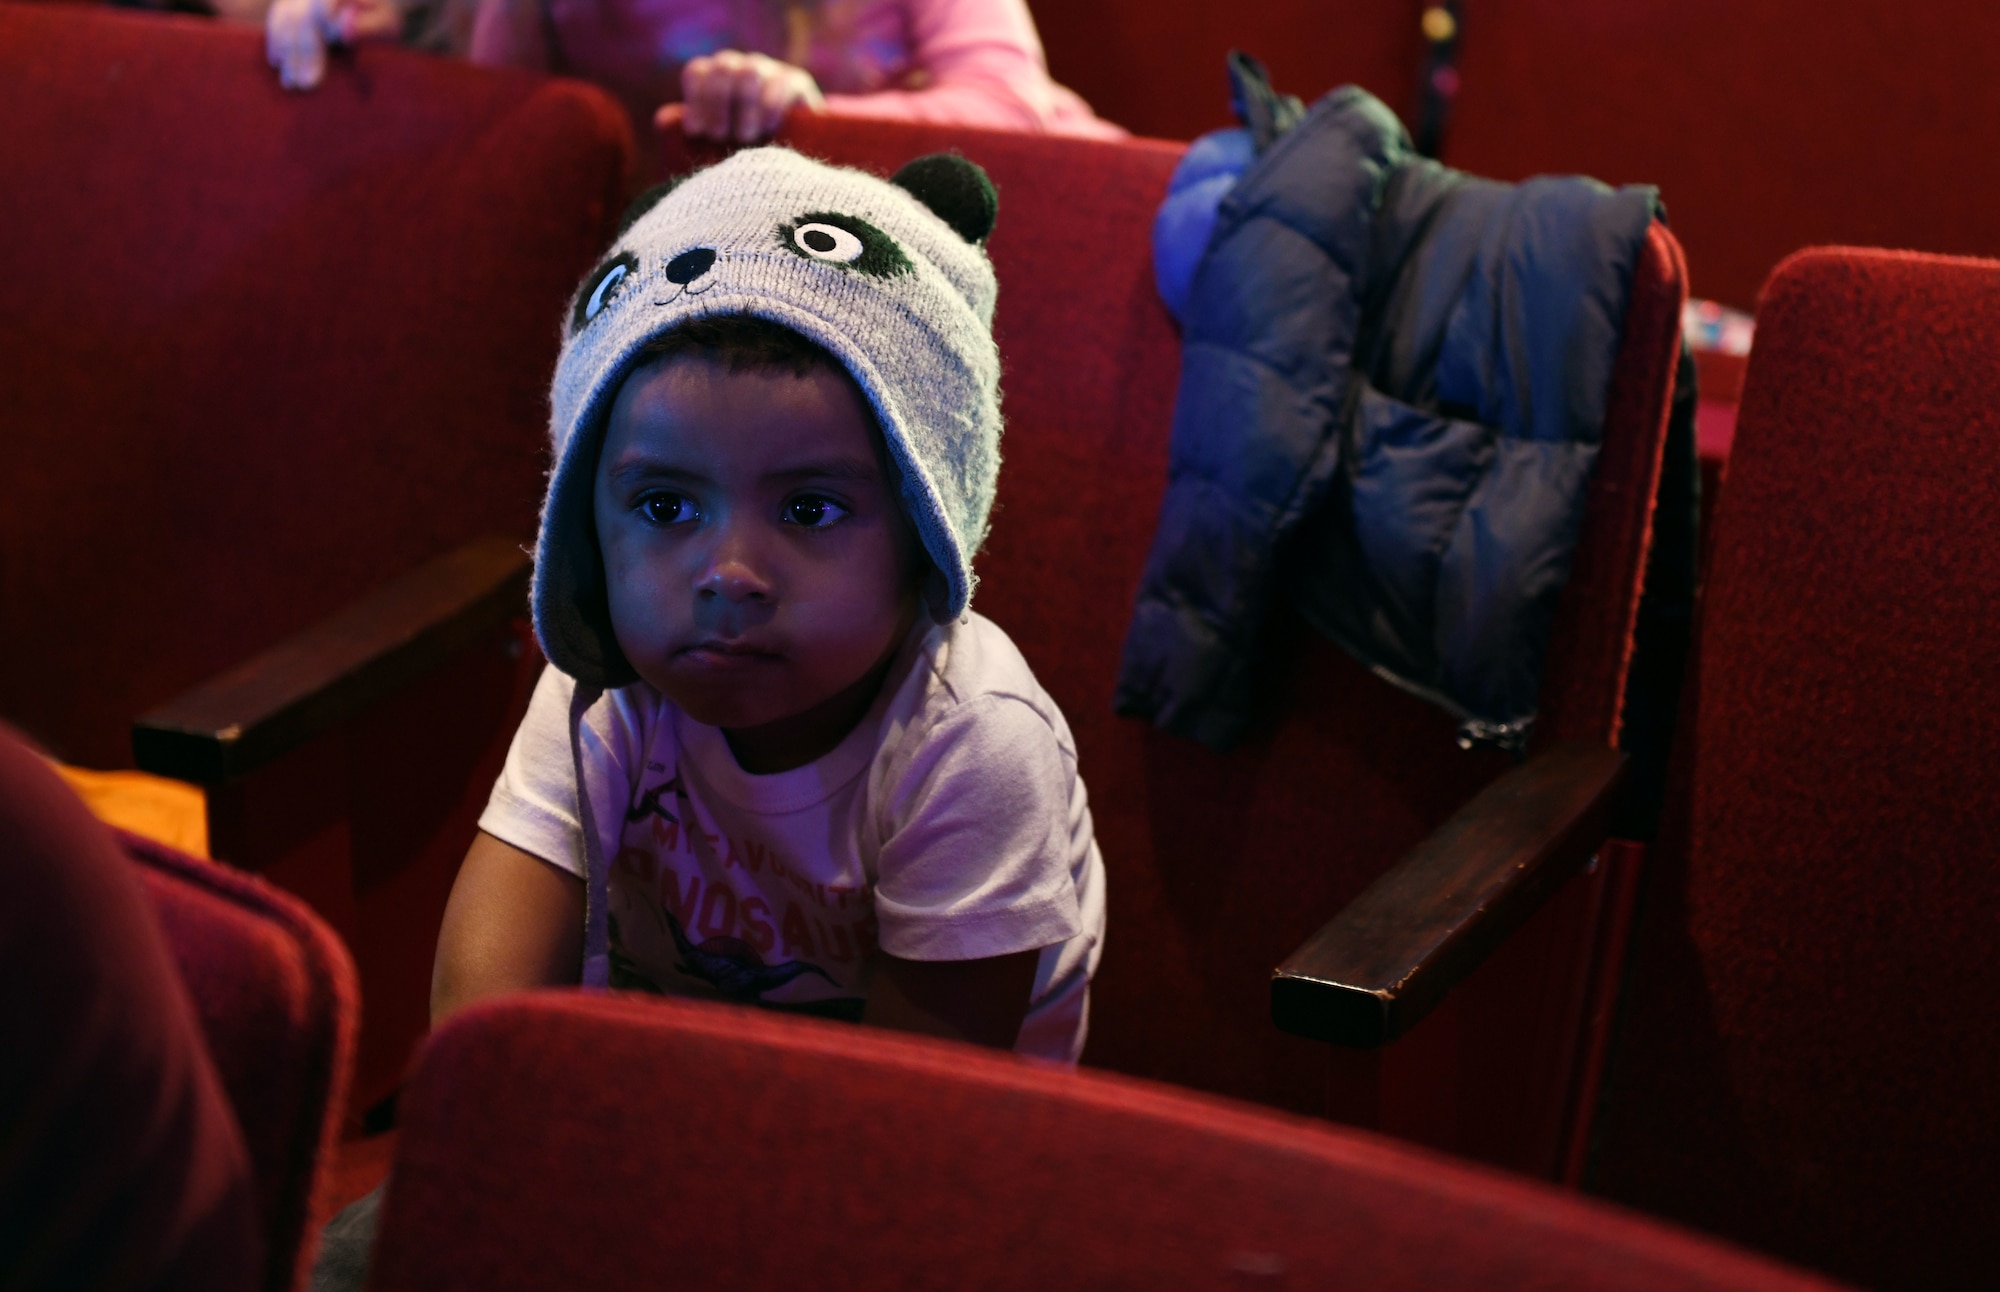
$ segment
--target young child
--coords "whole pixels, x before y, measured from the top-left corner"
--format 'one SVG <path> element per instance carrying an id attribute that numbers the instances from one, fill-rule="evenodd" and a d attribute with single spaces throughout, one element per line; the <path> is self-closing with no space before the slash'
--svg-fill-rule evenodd
<path id="1" fill-rule="evenodd" d="M 663 105 L 687 105 L 678 125 L 691 135 L 748 143 L 771 135 L 791 109 L 1111 138 L 1124 138 L 1125 130 L 1095 117 L 1084 100 L 1051 78 L 1032 16 L 1024 0 L 274 0 L 222 0 L 243 17 L 265 20 L 268 57 L 288 89 L 312 89 L 325 75 L 327 45 L 400 37 L 406 44 L 467 54 L 477 64 L 571 74 L 599 83 L 624 103 L 646 147 L 652 123 L 672 121 Z"/>
<path id="2" fill-rule="evenodd" d="M 949 1035 L 1068 1063 L 1080 1055 L 1104 920 L 1104 877 L 1068 726 L 1002 629 L 968 609 L 999 466 L 998 358 L 990 327 L 997 285 L 983 248 L 996 205 L 984 172 L 955 155 L 918 159 L 888 182 L 769 148 L 743 152 L 652 199 L 578 293 L 552 392 L 555 459 L 536 554 L 533 618 L 549 661 L 452 895 L 438 949 L 433 1017 L 490 992 L 565 981 L 713 998 Z"/>

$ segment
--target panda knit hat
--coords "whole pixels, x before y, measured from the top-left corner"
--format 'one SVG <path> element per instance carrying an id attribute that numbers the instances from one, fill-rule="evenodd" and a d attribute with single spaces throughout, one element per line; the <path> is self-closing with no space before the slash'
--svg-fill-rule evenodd
<path id="1" fill-rule="evenodd" d="M 608 413 L 641 348 L 680 325 L 707 316 L 752 315 L 786 326 L 821 346 L 846 368 L 868 400 L 900 477 L 901 500 L 935 571 L 924 599 L 939 623 L 964 614 L 976 583 L 970 562 L 986 535 L 999 465 L 999 361 L 991 327 L 998 285 L 983 246 L 997 210 L 993 187 L 978 166 L 952 154 L 918 158 L 888 182 L 860 171 L 821 164 L 780 147 L 747 150 L 639 199 L 611 251 L 580 287 L 565 333 L 552 391 L 553 469 L 542 512 L 532 594 L 535 629 L 550 662 L 589 687 L 616 688 L 639 680 L 613 635 L 593 515 L 594 470 Z"/>

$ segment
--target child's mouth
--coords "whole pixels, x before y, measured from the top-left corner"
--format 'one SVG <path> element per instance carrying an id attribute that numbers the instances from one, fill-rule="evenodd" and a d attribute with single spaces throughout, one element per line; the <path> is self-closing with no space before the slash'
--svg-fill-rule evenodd
<path id="1" fill-rule="evenodd" d="M 780 656 L 743 642 L 711 639 L 683 649 L 678 654 L 678 662 L 702 670 L 737 671 L 777 662 Z"/>

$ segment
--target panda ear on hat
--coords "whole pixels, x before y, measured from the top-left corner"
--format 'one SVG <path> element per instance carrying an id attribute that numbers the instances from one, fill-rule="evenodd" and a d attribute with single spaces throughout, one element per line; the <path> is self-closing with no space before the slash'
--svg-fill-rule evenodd
<path id="1" fill-rule="evenodd" d="M 990 235 L 997 217 L 997 191 L 982 167 L 953 152 L 923 156 L 906 163 L 891 178 L 892 183 L 908 191 L 970 243 L 981 244 Z"/>
<path id="2" fill-rule="evenodd" d="M 617 226 L 616 236 L 621 236 L 688 178 L 688 175 L 678 175 L 650 187 L 631 201 L 622 213 Z"/>

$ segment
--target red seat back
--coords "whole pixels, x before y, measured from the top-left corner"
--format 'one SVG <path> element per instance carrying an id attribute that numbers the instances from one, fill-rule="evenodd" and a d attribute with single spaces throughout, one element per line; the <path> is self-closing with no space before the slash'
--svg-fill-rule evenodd
<path id="1" fill-rule="evenodd" d="M 231 24 L 76 7 L 5 5 L 0 21 L 0 471 L 8 483 L 0 527 L 0 636 L 8 642 L 0 710 L 70 763 L 130 766 L 130 722 L 141 713 L 324 617 L 355 596 L 458 544 L 490 533 L 531 538 L 542 484 L 547 392 L 565 302 L 620 208 L 630 133 L 616 104 L 595 89 L 374 46 L 339 61 L 313 95 L 287 94 L 263 59 L 262 34 Z"/>
<path id="2" fill-rule="evenodd" d="M 1443 150 L 1446 163 L 1505 179 L 1550 172 L 1585 172 L 1610 180 L 1658 183 L 1696 271 L 1694 292 L 1746 308 L 1778 260 L 1799 247 L 1817 243 L 1846 242 L 1985 255 L 2000 253 L 2000 180 L 1990 168 L 1966 163 L 2000 150 L 2000 81 L 1991 74 L 1991 53 L 2000 43 L 2000 7 L 1983 0 L 1890 4 L 1875 0 L 1760 0 L 1750 3 L 1631 0 L 1582 8 L 1572 0 L 1510 0 L 1502 7 L 1466 3 L 1460 67 L 1462 88 Z M 1333 83 L 1324 78 L 1303 83 L 1307 94 Z"/>
<path id="3" fill-rule="evenodd" d="M 1380 680 L 1287 619 L 1273 629 L 1271 720 L 1239 750 L 1222 756 L 1111 713 L 1124 636 L 1163 493 L 1180 339 L 1153 285 L 1149 229 L 1181 149 L 1148 141 L 1118 144 L 794 115 L 784 138 L 802 151 L 886 173 L 913 157 L 951 146 L 986 168 L 1000 189 L 1000 215 L 989 246 L 1000 284 L 997 324 L 1007 425 L 992 538 L 980 558 L 979 608 L 1012 635 L 1073 728 L 1108 877 L 1109 926 L 1085 1062 L 1304 1111 L 1328 1108 L 1326 1047 L 1277 1032 L 1269 1020 L 1269 973 L 1287 954 L 1507 764 L 1503 755 L 1461 753 L 1451 719 Z M 1415 1085 L 1394 1074 L 1360 1084 L 1424 1089 L 1411 1118 L 1364 1097 L 1335 1104 L 1335 1114 L 1543 1172 L 1554 1172 L 1552 1139 L 1568 1089 L 1597 876 L 1565 891 L 1491 977 L 1466 984 L 1464 1010 L 1448 1008 L 1419 1030 L 1427 1076 Z M 1544 689 L 1543 737 L 1614 742 L 1685 283 L 1677 246 L 1656 228 L 1639 266 L 1582 544 L 1559 616 Z M 674 136 L 667 153 L 681 167 L 708 158 Z"/>
<path id="4" fill-rule="evenodd" d="M 249 876 L 130 835 L 120 835 L 126 851 L 138 867 L 202 1025 L 214 1065 L 237 1116 L 256 1176 L 270 1273 L 265 1286 L 275 1291 L 304 1286 L 320 1227 L 328 1217 L 317 1201 L 333 1149 L 347 1087 L 358 1020 L 358 989 L 353 966 L 340 942 L 301 902 Z"/>
<path id="5" fill-rule="evenodd" d="M 603 1286 L 1014 1288 L 1316 1286 L 1387 1288 L 1809 1288 L 1817 1281 L 1550 1189 L 1470 1169 L 1367 1137 L 1119 1078 L 1070 1073 L 946 1043 L 692 1003 L 547 994 L 478 1007 L 439 1030 L 410 1086 L 369 1286 L 379 1292 L 468 1286 L 499 1292 L 573 1285 L 581 1269 Z"/>
<path id="6" fill-rule="evenodd" d="M 1835 248 L 1789 259 L 1766 286 L 1726 490 L 1720 502 L 1678 757 L 1682 768 L 1639 934 L 1597 1175 L 1605 1192 L 1877 1287 L 1991 1286 L 1997 1272 L 1992 1229 L 2000 1208 L 2000 937 L 1999 806 L 1990 771 L 2000 728 L 1995 640 L 2000 614 L 2000 263 Z"/>
<path id="7" fill-rule="evenodd" d="M 1988 69 L 2000 33 L 2000 9 L 1984 0 L 1938 0 L 1898 5 L 1872 0 L 1759 0 L 1755 3 L 1630 0 L 1580 9 L 1575 0 L 1508 0 L 1504 5 L 1461 3 L 1456 88 L 1442 160 L 1473 172 L 1510 180 L 1543 173 L 1589 173 L 1609 181 L 1659 183 L 1697 272 L 1695 292 L 1746 308 L 1778 259 L 1805 244 L 1847 242 L 1980 255 L 2000 254 L 2000 178 L 1966 160 L 1992 154 L 2000 144 L 2000 83 Z M 1343 82 L 1360 83 L 1410 119 L 1437 6 L 1408 0 L 1271 0 L 1255 5 L 1162 5 L 1144 0 L 1068 0 L 1035 6 L 1050 68 L 1109 118 L 1144 134 L 1182 138 L 1231 123 L 1222 63 L 1227 48 L 1242 47 L 1270 64 L 1277 87 L 1310 100 Z"/>
<path id="8" fill-rule="evenodd" d="M 1133 0 L 1069 0 L 1033 6 L 1052 75 L 1087 98 L 1098 114 L 1143 135 L 1182 140 L 1233 124 L 1224 60 L 1231 49 L 1243 49 L 1265 62 L 1280 89 L 1310 98 L 1338 84 L 1355 81 L 1405 113 L 1415 94 L 1424 47 L 1418 9 L 1405 0 L 1265 0 L 1253 5 L 1186 4 L 1164 5 Z"/>

